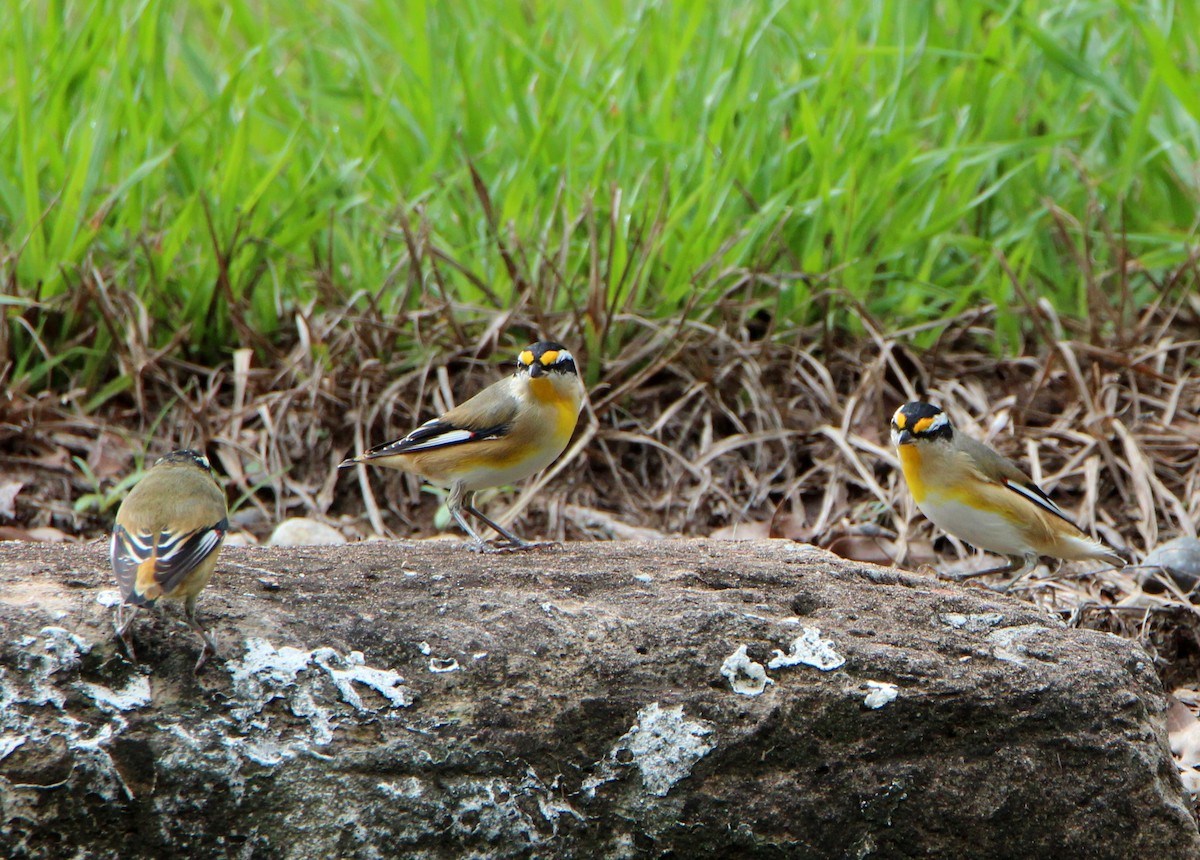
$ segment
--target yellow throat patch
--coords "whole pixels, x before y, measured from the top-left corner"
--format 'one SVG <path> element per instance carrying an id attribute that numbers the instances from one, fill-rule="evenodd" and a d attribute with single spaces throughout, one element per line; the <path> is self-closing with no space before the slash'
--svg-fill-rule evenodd
<path id="1" fill-rule="evenodd" d="M 898 446 L 898 451 L 904 476 L 915 501 L 919 503 L 923 501 L 926 495 L 926 488 L 921 476 L 922 466 L 921 454 L 916 444 L 910 443 Z"/>
<path id="2" fill-rule="evenodd" d="M 531 392 L 534 398 L 541 404 L 555 407 L 555 433 L 558 438 L 569 437 L 573 432 L 579 414 L 571 398 L 565 396 L 556 388 L 555 384 L 551 379 L 544 377 L 530 379 L 529 383 Z"/>

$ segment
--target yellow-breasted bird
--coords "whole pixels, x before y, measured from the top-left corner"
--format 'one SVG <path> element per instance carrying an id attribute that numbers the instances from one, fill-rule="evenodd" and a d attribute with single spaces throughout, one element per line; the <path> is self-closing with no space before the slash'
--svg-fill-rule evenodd
<path id="1" fill-rule="evenodd" d="M 891 421 L 891 437 L 898 453 L 905 479 L 920 511 L 940 528 L 978 548 L 1009 557 L 1008 566 L 966 575 L 960 578 L 1015 571 L 1016 575 L 1002 588 L 1006 590 L 1033 570 L 1040 555 L 1070 560 L 1098 559 L 1121 567 L 1125 561 L 1108 547 L 1084 533 L 1017 465 L 982 442 L 955 431 L 946 413 L 936 405 L 915 401 L 898 408 Z"/>
<path id="2" fill-rule="evenodd" d="M 530 345 L 518 354 L 516 373 L 488 387 L 460 405 L 427 422 L 400 439 L 373 448 L 340 464 L 341 468 L 368 462 L 414 474 L 431 484 L 451 490 L 446 506 L 457 523 L 471 537 L 470 549 L 484 551 L 490 548 L 462 515 L 465 511 L 493 529 L 506 540 L 508 550 L 532 546 L 485 516 L 474 505 L 474 495 L 478 490 L 517 482 L 549 466 L 563 451 L 572 437 L 586 394 L 571 353 L 561 344 L 547 341 Z M 469 503 L 463 499 L 467 492 L 473 493 Z"/>
<path id="3" fill-rule="evenodd" d="M 126 635 L 140 606 L 152 605 L 160 598 L 184 600 L 187 623 L 202 639 L 203 647 L 194 668 L 198 671 L 217 648 L 194 615 L 198 596 L 213 574 L 220 547 L 228 530 L 226 497 L 214 478 L 208 459 L 194 450 L 176 450 L 158 459 L 118 508 L 111 544 L 111 561 L 123 600 L 117 611 L 117 631 L 132 656 L 133 649 Z M 124 615 L 126 607 L 133 607 L 127 619 Z"/>

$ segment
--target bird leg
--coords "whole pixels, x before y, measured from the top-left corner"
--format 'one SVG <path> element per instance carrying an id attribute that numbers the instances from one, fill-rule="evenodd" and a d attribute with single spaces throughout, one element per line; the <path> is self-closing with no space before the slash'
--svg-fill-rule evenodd
<path id="1" fill-rule="evenodd" d="M 506 549 L 522 549 L 534 546 L 534 544 L 524 540 L 487 517 L 474 506 L 475 494 L 473 492 L 470 503 L 465 504 L 463 509 L 494 530 L 507 541 Z"/>
<path id="2" fill-rule="evenodd" d="M 464 502 L 464 490 L 461 484 L 454 484 L 447 502 L 447 508 L 457 523 L 472 538 L 466 548 L 476 552 L 504 552 L 526 549 L 541 545 L 523 540 L 486 516 L 473 505 L 476 493 L 472 493 L 470 502 Z M 492 545 L 483 539 L 468 522 L 463 515 L 465 511 L 492 529 L 504 539 L 505 543 L 499 546 Z"/>
<path id="3" fill-rule="evenodd" d="M 1016 572 L 1015 576 L 996 590 L 1007 592 L 1011 587 L 1031 573 L 1037 566 L 1038 556 L 1032 553 L 1028 553 L 1021 557 L 1019 565 L 1016 557 L 1010 557 L 1008 565 L 984 570 L 950 575 L 951 580 L 960 582 L 988 575 Z"/>
<path id="4" fill-rule="evenodd" d="M 139 608 L 138 606 L 122 603 L 117 605 L 114 628 L 119 641 L 122 643 L 131 662 L 138 663 L 131 637 L 127 635 Z M 128 618 L 124 618 L 124 611 L 128 607 L 130 611 Z"/>
<path id="5" fill-rule="evenodd" d="M 1015 585 L 1033 572 L 1037 565 L 1038 561 L 1038 556 L 1032 553 L 1028 553 L 1024 555 L 1022 564 L 1012 579 L 998 589 L 1003 592 L 1007 592 Z M 1009 567 L 1015 567 L 1015 563 Z"/>
<path id="6" fill-rule="evenodd" d="M 553 541 L 526 541 L 498 524 L 483 514 L 473 505 L 475 495 L 472 495 L 472 504 L 466 505 L 464 509 L 493 529 L 505 539 L 507 543 L 495 549 L 499 551 L 516 551 L 530 549 L 538 547 L 558 545 Z"/>
<path id="7" fill-rule="evenodd" d="M 462 515 L 462 510 L 474 511 L 472 507 L 464 506 L 463 499 L 464 489 L 461 483 L 455 483 L 451 488 L 450 494 L 447 500 L 447 509 L 458 524 L 471 539 L 467 544 L 467 548 L 476 552 L 481 552 L 497 551 L 485 542 Z"/>
<path id="8" fill-rule="evenodd" d="M 216 644 L 198 621 L 195 614 L 197 598 L 198 595 L 192 595 L 187 598 L 185 605 L 185 616 L 188 626 L 203 640 L 203 646 L 199 657 L 194 667 L 194 672 L 198 673 L 205 664 L 209 656 L 216 654 Z"/>

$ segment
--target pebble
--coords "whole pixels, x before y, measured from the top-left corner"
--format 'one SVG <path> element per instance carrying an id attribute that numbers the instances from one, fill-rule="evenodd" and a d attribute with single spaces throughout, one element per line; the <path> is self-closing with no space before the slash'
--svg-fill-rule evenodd
<path id="1" fill-rule="evenodd" d="M 276 527 L 268 541 L 269 546 L 322 546 L 347 544 L 347 539 L 340 532 L 328 525 L 309 518 L 288 518 Z"/>

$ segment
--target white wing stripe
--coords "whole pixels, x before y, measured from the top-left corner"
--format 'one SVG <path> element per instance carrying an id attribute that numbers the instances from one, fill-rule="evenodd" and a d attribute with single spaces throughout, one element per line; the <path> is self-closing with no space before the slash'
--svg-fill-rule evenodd
<path id="1" fill-rule="evenodd" d="M 160 541 L 155 540 L 160 536 L 152 533 L 143 533 L 135 534 L 127 532 L 133 555 L 141 559 L 149 558 L 156 548 L 159 563 L 169 562 L 186 544 L 186 539 L 191 537 L 194 532 L 177 532 L 159 533 L 164 538 Z M 207 531 L 201 540 L 198 548 L 200 557 L 207 554 L 220 539 L 221 535 L 214 531 Z M 114 549 L 117 540 L 114 535 Z"/>
<path id="2" fill-rule="evenodd" d="M 456 429 L 447 431 L 407 447 L 404 453 L 426 449 L 436 448 L 468 441 L 476 435 L 471 430 Z"/>
<path id="3" fill-rule="evenodd" d="M 1020 484 L 1006 480 L 1005 485 L 1010 489 L 1018 493 L 1039 506 L 1065 519 L 1068 519 L 1066 515 L 1057 505 Z"/>
<path id="4" fill-rule="evenodd" d="M 128 546 L 135 557 L 148 557 L 153 551 L 156 541 L 157 535 L 149 533 L 137 533 L 126 530 L 124 533 L 127 539 L 123 542 Z M 118 542 L 116 533 L 114 531 L 113 540 L 113 550 L 115 553 Z"/>

